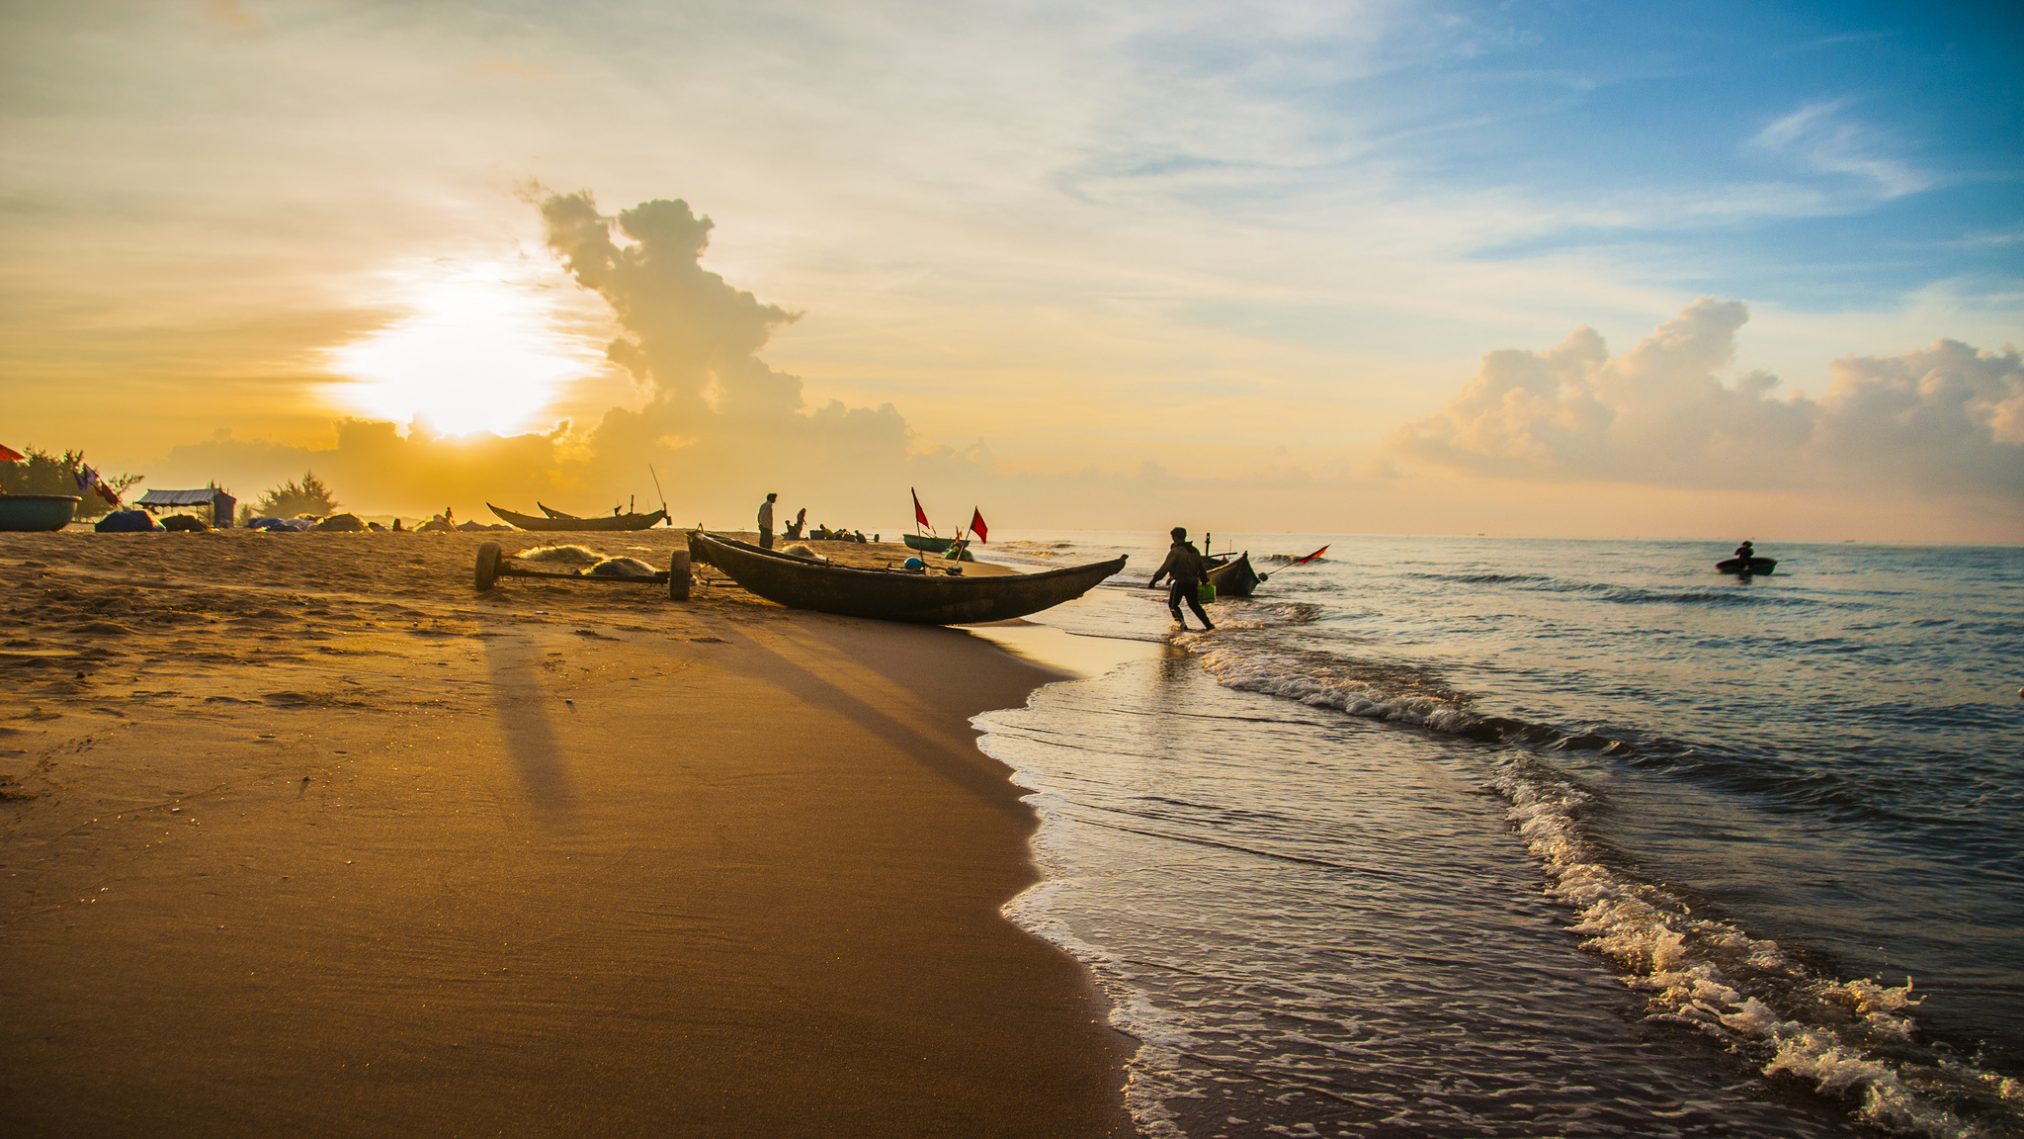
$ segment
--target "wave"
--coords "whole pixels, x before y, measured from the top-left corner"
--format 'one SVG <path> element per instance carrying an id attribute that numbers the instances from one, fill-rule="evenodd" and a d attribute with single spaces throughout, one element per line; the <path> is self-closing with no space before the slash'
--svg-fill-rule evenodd
<path id="1" fill-rule="evenodd" d="M 1805 1081 L 1821 1094 L 1849 1102 L 1859 1120 L 1901 1134 L 1969 1139 L 2015 1134 L 2024 1124 L 2024 1083 L 1917 1039 L 1913 980 L 1895 988 L 1872 979 L 1841 979 L 1814 967 L 1770 940 L 1760 939 L 1721 918 L 1695 914 L 1687 901 L 1624 870 L 1584 834 L 1579 818 L 1598 797 L 1534 757 L 1516 752 L 1491 785 L 1510 804 L 1508 818 L 1546 871 L 1549 894 L 1574 912 L 1569 929 L 1584 936 L 1584 947 L 1612 961 L 1628 985 L 1647 994 L 1649 1016 L 1697 1029 L 1755 1063 L 1767 1078 Z"/>
<path id="2" fill-rule="evenodd" d="M 1227 619 L 1217 635 L 1189 635 L 1175 642 L 1197 654 L 1203 666 L 1225 687 L 1283 698 L 1361 718 L 1459 737 L 1494 747 L 1520 746 L 1541 754 L 1580 753 L 1762 801 L 1774 809 L 1811 811 L 1830 821 L 1886 822 L 1940 835 L 1964 854 L 1982 854 L 1980 846 L 1962 846 L 1963 804 L 1990 797 L 2009 803 L 2018 795 L 2002 765 L 1986 772 L 1968 755 L 1953 771 L 1953 791 L 1940 794 L 1922 783 L 1920 795 L 1901 794 L 1889 779 L 1863 769 L 1851 774 L 1764 749 L 1723 742 L 1681 739 L 1631 726 L 1599 723 L 1552 723 L 1482 710 L 1474 694 L 1460 690 L 1435 668 L 1321 650 L 1271 649 L 1230 635 L 1296 616 L 1312 620 L 1320 610 L 1295 603 L 1279 603 L 1275 610 L 1252 606 L 1253 617 Z M 1895 723 L 1961 723 L 1957 707 L 1931 710 L 1900 704 L 1879 711 Z M 1977 818 L 1967 829 L 1987 826 L 1986 812 L 1972 812 Z"/>
<path id="3" fill-rule="evenodd" d="M 1756 587 L 1741 587 L 1733 584 L 1717 586 L 1653 587 L 1596 582 L 1539 573 L 1457 573 L 1415 572 L 1404 576 L 1417 580 L 1451 584 L 1509 586 L 1533 591 L 1575 594 L 1604 603 L 1636 605 L 1650 604 L 1708 606 L 1787 606 L 1861 609 L 1872 608 L 1868 603 L 1846 600 L 1831 600 Z"/>

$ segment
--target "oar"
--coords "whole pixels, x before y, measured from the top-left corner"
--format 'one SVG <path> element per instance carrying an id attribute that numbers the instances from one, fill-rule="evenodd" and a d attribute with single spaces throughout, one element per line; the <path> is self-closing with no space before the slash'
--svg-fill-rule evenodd
<path id="1" fill-rule="evenodd" d="M 1288 566 L 1288 570 L 1301 567 L 1310 564 L 1320 557 L 1329 548 L 1328 544 L 1310 554 L 1298 559 Z M 1260 582 L 1268 580 L 1271 574 L 1267 573 L 1258 575 Z"/>

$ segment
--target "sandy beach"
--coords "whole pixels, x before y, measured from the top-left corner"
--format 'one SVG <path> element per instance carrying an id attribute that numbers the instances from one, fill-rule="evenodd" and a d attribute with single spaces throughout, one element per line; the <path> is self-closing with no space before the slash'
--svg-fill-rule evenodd
<path id="1" fill-rule="evenodd" d="M 519 1135 L 1129 1136 L 1120 1088 L 1129 1042 L 1106 1027 L 1103 1004 L 1077 963 L 1003 919 L 998 908 L 1034 878 L 1025 847 L 1035 823 L 1004 768 L 977 751 L 970 715 L 1019 703 L 1052 675 L 967 633 L 788 612 L 717 581 L 677 604 L 659 586 L 508 581 L 477 593 L 470 568 L 483 540 L 517 550 L 548 543 L 534 534 L 90 534 L 9 534 L 0 546 L 0 861 L 1 1133 L 26 1136 Z M 569 536 L 569 540 L 665 566 L 679 532 Z"/>

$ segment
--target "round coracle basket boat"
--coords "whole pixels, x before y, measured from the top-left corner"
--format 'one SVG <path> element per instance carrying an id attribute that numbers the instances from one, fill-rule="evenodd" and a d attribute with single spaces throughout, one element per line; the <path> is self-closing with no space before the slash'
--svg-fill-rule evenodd
<path id="1" fill-rule="evenodd" d="M 0 494 L 0 531 L 59 531 L 73 521 L 80 497 L 72 495 Z"/>

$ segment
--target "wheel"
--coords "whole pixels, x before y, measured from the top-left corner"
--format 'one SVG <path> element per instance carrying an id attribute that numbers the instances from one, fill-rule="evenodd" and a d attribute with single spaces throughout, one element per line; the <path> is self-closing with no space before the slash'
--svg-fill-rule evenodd
<path id="1" fill-rule="evenodd" d="M 475 586 L 478 591 L 483 592 L 492 589 L 498 577 L 502 558 L 501 546 L 496 542 L 487 541 L 481 545 L 477 553 L 475 569 Z"/>
<path id="2" fill-rule="evenodd" d="M 670 599 L 676 601 L 685 601 L 689 599 L 692 581 L 690 552 L 685 548 L 678 548 L 671 553 L 668 582 Z"/>

